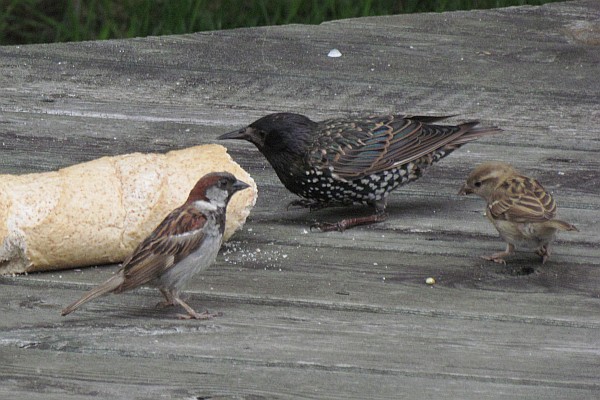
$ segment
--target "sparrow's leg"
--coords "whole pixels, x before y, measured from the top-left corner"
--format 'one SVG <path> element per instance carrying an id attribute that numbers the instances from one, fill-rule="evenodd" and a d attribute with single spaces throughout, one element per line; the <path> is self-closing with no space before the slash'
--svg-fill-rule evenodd
<path id="1" fill-rule="evenodd" d="M 506 261 L 502 258 L 508 256 L 514 252 L 514 245 L 510 243 L 508 243 L 505 251 L 501 252 L 495 253 L 489 256 L 481 256 L 481 259 L 482 258 L 489 261 L 493 261 L 497 263 L 504 264 L 506 264 Z"/>
<path id="2" fill-rule="evenodd" d="M 545 264 L 548 259 L 549 259 L 550 255 L 550 250 L 548 245 L 544 245 L 542 246 L 536 250 L 536 254 L 537 254 L 542 257 L 542 264 Z"/>
<path id="3" fill-rule="evenodd" d="M 173 295 L 173 300 L 183 307 L 187 311 L 188 315 L 180 314 L 177 315 L 179 319 L 196 319 L 200 320 L 209 319 L 223 315 L 220 313 L 210 313 L 206 311 L 202 313 L 197 313 L 192 307 L 187 304 L 177 296 Z"/>
<path id="4" fill-rule="evenodd" d="M 165 298 L 165 301 L 164 301 L 157 303 L 156 308 L 162 308 L 170 306 L 174 306 L 175 304 L 173 297 L 169 291 L 164 289 L 160 288 L 160 292 L 162 293 Z"/>
<path id="5" fill-rule="evenodd" d="M 344 219 L 335 223 L 321 222 L 317 222 L 311 225 L 311 229 L 318 229 L 324 232 L 331 231 L 337 231 L 341 232 L 352 227 L 362 225 L 367 225 L 387 220 L 387 214 L 385 213 L 386 199 L 383 199 L 373 204 L 376 210 L 374 215 Z"/>

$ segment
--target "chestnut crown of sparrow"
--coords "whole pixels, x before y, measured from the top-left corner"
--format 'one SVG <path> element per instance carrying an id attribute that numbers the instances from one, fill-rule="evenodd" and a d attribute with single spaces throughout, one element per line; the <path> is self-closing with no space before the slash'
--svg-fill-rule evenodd
<path id="1" fill-rule="evenodd" d="M 179 317 L 203 319 L 212 317 L 207 313 L 198 314 L 178 296 L 180 291 L 193 275 L 211 265 L 214 261 L 220 248 L 226 220 L 226 207 L 233 194 L 250 186 L 227 172 L 215 172 L 203 176 L 195 185 L 184 204 L 174 210 L 137 246 L 133 252 L 123 263 L 119 271 L 104 283 L 86 293 L 83 297 L 61 311 L 63 316 L 69 314 L 86 302 L 108 293 L 120 293 L 146 284 L 157 287 L 167 300 L 162 305 L 181 305 L 189 314 Z"/>

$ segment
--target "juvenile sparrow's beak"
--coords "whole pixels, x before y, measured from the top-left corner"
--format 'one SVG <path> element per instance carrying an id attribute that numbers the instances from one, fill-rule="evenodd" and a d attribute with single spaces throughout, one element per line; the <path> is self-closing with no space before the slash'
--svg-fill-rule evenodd
<path id="1" fill-rule="evenodd" d="M 474 192 L 472 189 L 467 186 L 467 184 L 463 184 L 463 185 L 460 190 L 459 189 L 458 195 L 464 196 L 465 195 L 473 194 Z"/>
<path id="2" fill-rule="evenodd" d="M 247 128 L 243 128 L 223 134 L 216 138 L 218 140 L 237 139 L 241 139 L 246 140 L 247 136 L 246 132 Z"/>
<path id="3" fill-rule="evenodd" d="M 250 185 L 242 181 L 238 180 L 237 179 L 235 183 L 233 183 L 232 188 L 234 189 L 234 193 L 235 192 L 246 189 L 246 188 L 250 187 Z"/>

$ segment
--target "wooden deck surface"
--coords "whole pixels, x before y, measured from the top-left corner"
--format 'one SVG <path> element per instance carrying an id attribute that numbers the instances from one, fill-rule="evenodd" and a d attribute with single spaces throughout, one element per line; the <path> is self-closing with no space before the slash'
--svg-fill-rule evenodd
<path id="1" fill-rule="evenodd" d="M 0 47 L 0 173 L 44 172 L 102 156 L 136 152 L 160 152 L 214 141 L 215 137 L 273 111 L 297 111 L 316 119 L 360 113 L 460 114 L 451 121 L 474 119 L 503 128 L 506 133 L 471 143 L 433 167 L 421 180 L 392 193 L 387 222 L 342 233 L 307 232 L 314 219 L 335 220 L 361 208 L 324 210 L 312 213 L 285 209 L 293 198 L 251 144 L 225 142 L 236 160 L 252 174 L 259 186 L 259 200 L 244 228 L 225 246 L 215 265 L 189 284 L 189 304 L 224 314 L 210 321 L 177 321 L 174 310 L 154 310 L 160 294 L 152 288 L 100 299 L 63 318 L 59 309 L 113 273 L 116 266 L 0 278 L 0 399 L 325 399 L 599 399 L 600 387 L 600 1 L 590 0 L 497 10 L 379 17 L 338 21 L 315 26 L 292 25 L 153 38 L 62 44 Z M 541 181 L 555 195 L 561 217 L 577 225 L 581 232 L 561 234 L 545 267 L 534 254 L 519 252 L 503 267 L 478 258 L 505 246 L 483 215 L 483 201 L 455 195 L 472 166 L 491 159 L 507 161 Z M 331 48 L 340 49 L 342 58 L 326 57 Z M 427 276 L 437 279 L 434 287 L 424 284 Z"/>

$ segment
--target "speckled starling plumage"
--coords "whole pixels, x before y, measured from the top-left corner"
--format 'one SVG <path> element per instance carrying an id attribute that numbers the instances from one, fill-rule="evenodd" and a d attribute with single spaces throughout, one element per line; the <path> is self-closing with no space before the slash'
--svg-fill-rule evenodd
<path id="1" fill-rule="evenodd" d="M 293 203 L 316 208 L 334 205 L 364 204 L 375 207 L 376 213 L 368 217 L 347 219 L 334 224 L 318 224 L 322 230 L 341 230 L 357 225 L 385 220 L 385 210 L 388 194 L 397 187 L 417 179 L 422 175 L 423 170 L 466 143 L 484 136 L 500 132 L 498 128 L 476 128 L 477 120 L 454 126 L 433 124 L 448 117 L 424 116 L 385 115 L 350 118 L 337 118 L 316 122 L 303 115 L 292 113 L 274 113 L 266 116 L 239 130 L 221 135 L 218 139 L 242 139 L 253 143 L 271 164 L 281 181 L 287 189 L 305 199 Z"/>

